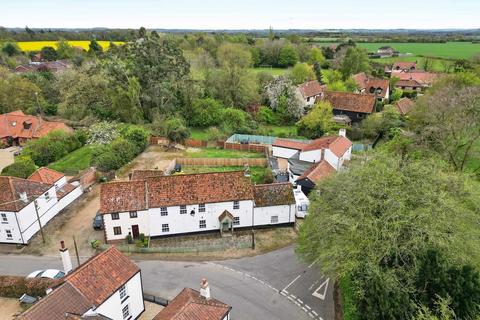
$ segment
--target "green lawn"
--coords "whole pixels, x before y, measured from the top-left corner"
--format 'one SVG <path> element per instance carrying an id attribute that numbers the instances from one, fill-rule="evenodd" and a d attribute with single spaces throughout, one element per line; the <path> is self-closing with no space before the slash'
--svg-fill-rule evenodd
<path id="1" fill-rule="evenodd" d="M 232 166 L 226 167 L 222 166 L 218 167 L 214 166 L 210 167 L 204 166 L 182 166 L 182 173 L 186 174 L 199 173 L 220 172 L 239 171 L 243 171 L 245 167 L 236 166 Z M 257 184 L 264 183 L 265 173 L 270 169 L 263 167 L 250 167 L 251 177 L 253 182 Z"/>
<path id="2" fill-rule="evenodd" d="M 262 153 L 239 151 L 225 149 L 207 148 L 203 148 L 198 151 L 187 151 L 184 157 L 197 158 L 264 158 L 264 154 Z"/>
<path id="3" fill-rule="evenodd" d="M 470 42 L 449 42 L 445 43 L 357 43 L 357 46 L 364 48 L 371 52 L 375 52 L 379 47 L 386 46 L 390 46 L 402 53 L 412 53 L 413 56 L 423 56 L 454 59 L 470 59 L 477 54 L 480 54 L 480 44 L 474 44 Z M 321 46 L 327 46 L 334 43 L 322 43 Z"/>
<path id="4" fill-rule="evenodd" d="M 274 76 L 279 76 L 283 75 L 287 73 L 289 69 L 285 68 L 277 68 L 271 67 L 273 68 L 267 67 L 259 67 L 257 68 L 251 68 L 252 71 L 256 73 L 258 73 L 263 72 L 268 73 Z"/>
<path id="5" fill-rule="evenodd" d="M 211 138 L 208 133 L 208 129 L 206 128 L 191 128 L 190 130 L 191 134 L 190 138 L 193 139 L 197 140 L 210 141 L 211 139 Z"/>
<path id="6" fill-rule="evenodd" d="M 260 124 L 256 134 L 263 135 L 279 137 L 285 137 L 302 139 L 304 137 L 298 136 L 296 128 L 294 125 L 286 125 L 282 126 L 272 125 Z"/>
<path id="7" fill-rule="evenodd" d="M 342 299 L 343 313 L 343 320 L 354 320 L 358 319 L 358 316 L 356 308 L 354 304 L 354 299 L 353 292 L 351 287 L 353 283 L 349 277 L 341 278 L 339 283 L 341 292 Z"/>
<path id="8" fill-rule="evenodd" d="M 62 172 L 69 174 L 75 174 L 82 170 L 87 168 L 90 166 L 92 155 L 92 148 L 89 146 L 83 146 L 59 160 L 49 165 L 49 168 Z"/>

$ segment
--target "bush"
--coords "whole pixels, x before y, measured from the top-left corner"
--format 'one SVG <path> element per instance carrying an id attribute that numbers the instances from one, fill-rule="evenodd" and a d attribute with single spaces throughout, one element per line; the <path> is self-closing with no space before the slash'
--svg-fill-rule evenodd
<path id="1" fill-rule="evenodd" d="M 26 156 L 22 156 L 16 158 L 14 163 L 2 169 L 1 175 L 6 176 L 11 176 L 25 179 L 29 177 L 36 169 L 35 164 L 31 158 Z"/>
<path id="2" fill-rule="evenodd" d="M 136 146 L 137 150 L 136 149 L 136 154 L 138 154 L 145 150 L 148 145 L 150 133 L 148 131 L 141 127 L 135 126 L 129 126 L 126 130 L 122 131 L 121 134 L 124 138 L 132 143 Z"/>
<path id="3" fill-rule="evenodd" d="M 191 126 L 198 127 L 206 127 L 219 125 L 222 119 L 221 116 L 222 109 L 224 108 L 222 104 L 218 101 L 209 97 L 204 99 L 197 99 L 193 102 L 192 109 L 192 114 L 189 122 Z"/>
<path id="4" fill-rule="evenodd" d="M 177 143 L 181 143 L 185 141 L 190 135 L 190 131 L 189 130 L 185 125 L 183 119 L 175 117 L 166 120 L 165 122 L 166 130 L 166 134 L 169 139 L 173 142 Z"/>
<path id="5" fill-rule="evenodd" d="M 25 294 L 35 297 L 42 297 L 46 295 L 46 289 L 54 287 L 62 283 L 62 280 L 55 280 L 51 279 L 41 278 L 26 279 L 25 277 L 13 276 L 0 276 L 0 296 L 8 298 L 18 298 Z"/>
<path id="6" fill-rule="evenodd" d="M 277 124 L 280 120 L 278 116 L 269 108 L 264 106 L 263 105 L 260 109 L 257 114 L 257 120 L 262 123 L 269 124 Z"/>

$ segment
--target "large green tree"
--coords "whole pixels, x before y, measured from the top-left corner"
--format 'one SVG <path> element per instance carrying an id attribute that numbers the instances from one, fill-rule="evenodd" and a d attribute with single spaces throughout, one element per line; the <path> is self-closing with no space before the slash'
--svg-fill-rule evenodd
<path id="1" fill-rule="evenodd" d="M 341 63 L 340 70 L 342 74 L 344 80 L 348 79 L 350 76 L 360 72 L 368 72 L 370 69 L 369 59 L 367 54 L 365 50 L 361 48 L 357 47 L 349 47 L 346 51 L 345 55 Z"/>

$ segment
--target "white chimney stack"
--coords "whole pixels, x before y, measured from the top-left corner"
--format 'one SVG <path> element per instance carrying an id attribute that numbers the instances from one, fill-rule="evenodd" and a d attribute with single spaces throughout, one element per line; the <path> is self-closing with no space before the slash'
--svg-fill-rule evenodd
<path id="1" fill-rule="evenodd" d="M 346 130 L 347 129 L 343 128 L 339 130 L 339 136 L 346 137 Z"/>
<path id="2" fill-rule="evenodd" d="M 65 274 L 68 274 L 73 268 L 72 269 L 72 264 L 71 257 L 70 257 L 68 249 L 65 246 L 65 244 L 63 240 L 59 243 L 61 244 L 61 248 L 59 249 L 63 267 Z"/>
<path id="3" fill-rule="evenodd" d="M 210 292 L 210 288 L 208 282 L 204 277 L 201 282 L 200 291 L 200 295 L 206 299 L 208 299 L 207 300 L 211 298 Z"/>
<path id="4" fill-rule="evenodd" d="M 28 197 L 26 192 L 22 192 L 18 195 L 20 196 L 20 200 L 24 202 L 24 203 L 28 203 Z"/>

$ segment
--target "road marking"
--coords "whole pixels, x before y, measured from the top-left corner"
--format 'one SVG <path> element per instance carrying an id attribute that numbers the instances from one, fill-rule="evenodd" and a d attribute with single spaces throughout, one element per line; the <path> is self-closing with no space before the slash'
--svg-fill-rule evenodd
<path id="1" fill-rule="evenodd" d="M 316 292 L 312 293 L 312 296 L 316 297 L 322 300 L 325 300 L 325 298 L 327 291 L 329 282 L 329 278 L 328 278 L 314 291 Z M 323 288 L 323 292 L 321 293 L 318 292 Z"/>
<path id="2" fill-rule="evenodd" d="M 295 295 L 291 294 L 290 296 L 294 298 L 294 299 L 298 299 L 297 298 Z"/>
<path id="3" fill-rule="evenodd" d="M 297 298 L 297 302 L 298 300 L 302 305 L 304 303 L 301 299 Z"/>
<path id="4" fill-rule="evenodd" d="M 302 276 L 300 275 L 298 275 L 295 279 L 290 282 L 286 287 L 281 290 L 282 291 L 284 291 L 289 287 L 297 280 Z"/>
<path id="5" fill-rule="evenodd" d="M 311 268 L 319 259 L 320 258 L 317 259 L 308 266 L 308 268 Z"/>
<path id="6" fill-rule="evenodd" d="M 312 313 L 316 315 L 317 316 L 319 315 L 313 310 L 312 309 Z"/>
<path id="7" fill-rule="evenodd" d="M 310 310 L 312 308 L 307 305 L 305 305 L 306 308 Z"/>

